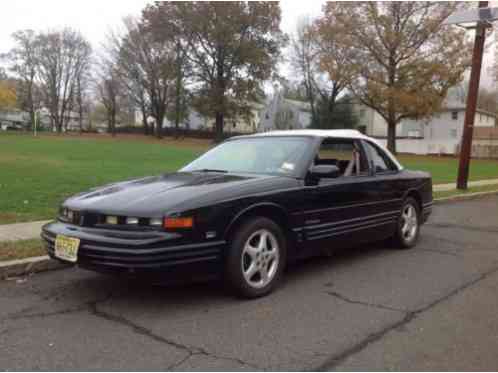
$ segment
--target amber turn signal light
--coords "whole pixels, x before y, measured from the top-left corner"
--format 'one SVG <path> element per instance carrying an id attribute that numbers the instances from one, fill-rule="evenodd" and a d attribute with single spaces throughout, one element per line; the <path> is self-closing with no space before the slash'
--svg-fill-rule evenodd
<path id="1" fill-rule="evenodd" d="M 166 217 L 168 218 L 164 218 L 164 228 L 168 229 L 191 228 L 193 227 L 193 218 L 191 217 L 182 217 L 178 218 Z"/>

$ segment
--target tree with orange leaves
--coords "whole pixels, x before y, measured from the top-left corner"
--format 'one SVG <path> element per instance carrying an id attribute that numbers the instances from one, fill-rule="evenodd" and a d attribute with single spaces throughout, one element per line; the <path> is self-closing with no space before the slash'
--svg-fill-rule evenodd
<path id="1" fill-rule="evenodd" d="M 459 7 L 458 3 L 444 2 L 328 2 L 324 8 L 324 14 L 318 22 L 318 31 L 323 39 L 348 51 L 348 67 L 352 73 L 349 79 L 348 87 L 360 102 L 378 112 L 387 121 L 388 147 L 392 152 L 396 151 L 395 137 L 396 127 L 403 119 L 428 116 L 439 110 L 449 88 L 459 83 L 470 61 L 469 51 L 463 30 L 445 26 L 444 21 Z M 343 65 L 331 54 L 322 59 L 322 66 L 332 73 Z"/>

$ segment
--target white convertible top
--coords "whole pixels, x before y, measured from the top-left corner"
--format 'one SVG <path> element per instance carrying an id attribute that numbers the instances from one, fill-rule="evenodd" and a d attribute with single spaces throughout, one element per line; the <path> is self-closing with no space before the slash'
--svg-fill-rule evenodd
<path id="1" fill-rule="evenodd" d="M 370 139 L 369 137 L 356 130 L 344 129 L 329 130 L 309 129 L 297 129 L 295 130 L 288 130 L 272 131 L 254 134 L 253 136 L 294 136 L 292 135 L 303 136 L 325 137 L 332 138 L 353 138 L 364 139 L 362 138 Z"/>
<path id="2" fill-rule="evenodd" d="M 374 143 L 385 151 L 385 152 L 397 167 L 400 171 L 404 168 L 397 160 L 391 152 L 375 139 L 365 135 L 358 130 L 342 129 L 330 130 L 308 129 L 297 129 L 295 130 L 269 131 L 270 132 L 257 133 L 249 136 L 263 137 L 272 136 L 309 136 L 327 138 L 336 138 L 359 139 L 367 140 Z"/>

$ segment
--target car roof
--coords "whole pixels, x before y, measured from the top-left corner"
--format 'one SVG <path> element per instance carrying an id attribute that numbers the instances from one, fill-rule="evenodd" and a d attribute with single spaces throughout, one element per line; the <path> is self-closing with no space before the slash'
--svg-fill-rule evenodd
<path id="1" fill-rule="evenodd" d="M 366 139 L 370 139 L 369 137 L 363 134 L 357 130 L 341 129 L 322 130 L 316 129 L 298 129 L 294 130 L 285 130 L 273 131 L 257 133 L 250 136 L 308 136 L 326 138 L 349 138 Z"/>
<path id="2" fill-rule="evenodd" d="M 389 157 L 399 170 L 403 170 L 403 167 L 389 150 L 382 144 L 374 138 L 367 136 L 359 131 L 350 129 L 332 129 L 328 130 L 312 129 L 297 129 L 293 130 L 284 130 L 263 132 L 245 136 L 237 136 L 242 138 L 261 137 L 286 136 L 306 136 L 324 138 L 334 138 L 357 139 L 361 139 L 369 141 L 380 147 Z"/>

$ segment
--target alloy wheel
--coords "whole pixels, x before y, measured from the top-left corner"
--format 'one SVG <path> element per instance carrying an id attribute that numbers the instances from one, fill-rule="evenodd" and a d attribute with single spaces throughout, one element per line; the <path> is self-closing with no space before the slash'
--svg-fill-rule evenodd
<path id="1" fill-rule="evenodd" d="M 408 203 L 404 208 L 402 214 L 402 220 L 401 233 L 404 240 L 408 242 L 412 241 L 415 237 L 417 233 L 418 227 L 418 219 L 417 212 L 414 206 Z"/>
<path id="2" fill-rule="evenodd" d="M 245 280 L 252 288 L 262 288 L 268 285 L 273 279 L 277 273 L 280 259 L 280 252 L 277 240 L 273 233 L 266 229 L 260 229 L 250 235 L 246 242 L 242 253 L 241 260 L 242 272 Z"/>

